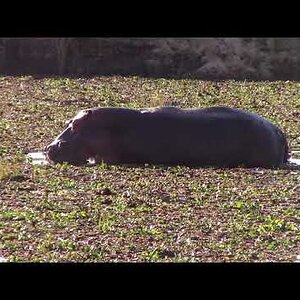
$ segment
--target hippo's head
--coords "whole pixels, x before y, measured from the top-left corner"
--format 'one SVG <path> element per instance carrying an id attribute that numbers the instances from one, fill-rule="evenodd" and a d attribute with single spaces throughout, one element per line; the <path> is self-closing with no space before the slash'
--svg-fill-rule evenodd
<path id="1" fill-rule="evenodd" d="M 89 117 L 93 112 L 90 110 L 83 110 L 78 113 L 73 119 L 68 122 L 67 126 L 62 133 L 55 138 L 55 140 L 46 147 L 46 154 L 49 160 L 56 163 L 67 162 L 76 165 L 85 164 L 91 156 L 89 149 L 88 143 L 86 141 L 86 135 L 84 129 L 88 122 Z"/>

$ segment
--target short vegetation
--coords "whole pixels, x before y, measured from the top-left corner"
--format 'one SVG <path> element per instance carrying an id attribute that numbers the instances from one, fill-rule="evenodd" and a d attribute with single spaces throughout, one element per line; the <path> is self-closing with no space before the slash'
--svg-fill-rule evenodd
<path id="1" fill-rule="evenodd" d="M 81 109 L 99 106 L 112 106 L 136 108 L 169 105 L 185 108 L 223 105 L 250 110 L 267 118 L 283 129 L 293 150 L 300 151 L 300 83 L 287 81 L 267 82 L 237 81 L 205 81 L 185 79 L 173 80 L 132 77 L 56 78 L 36 78 L 26 76 L 22 77 L 0 77 L 0 257 L 9 261 L 28 262 L 218 262 L 295 261 L 300 254 L 300 170 L 243 169 L 170 167 L 148 165 L 137 167 L 109 165 L 104 164 L 77 167 L 64 164 L 41 166 L 32 165 L 24 156 L 29 152 L 42 150 L 62 129 L 66 120 L 70 119 Z"/>

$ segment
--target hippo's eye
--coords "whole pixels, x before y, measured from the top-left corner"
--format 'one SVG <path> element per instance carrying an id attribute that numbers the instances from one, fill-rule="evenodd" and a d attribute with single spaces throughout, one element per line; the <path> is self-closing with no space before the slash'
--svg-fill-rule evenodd
<path id="1" fill-rule="evenodd" d="M 61 148 L 65 146 L 66 146 L 67 142 L 66 144 L 66 141 L 59 141 L 58 143 L 58 147 Z"/>

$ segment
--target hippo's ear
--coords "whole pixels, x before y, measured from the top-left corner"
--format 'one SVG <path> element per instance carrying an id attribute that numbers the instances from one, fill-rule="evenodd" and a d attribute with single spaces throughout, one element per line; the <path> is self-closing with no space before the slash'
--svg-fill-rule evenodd
<path id="1" fill-rule="evenodd" d="M 78 132 L 80 131 L 84 123 L 88 120 L 92 113 L 92 110 L 90 109 L 86 109 L 88 110 L 83 110 L 78 113 L 73 120 L 72 125 L 72 127 L 73 131 Z"/>
<path id="2" fill-rule="evenodd" d="M 66 128 L 73 120 L 74 119 L 70 119 L 66 121 L 65 122 L 64 124 Z"/>

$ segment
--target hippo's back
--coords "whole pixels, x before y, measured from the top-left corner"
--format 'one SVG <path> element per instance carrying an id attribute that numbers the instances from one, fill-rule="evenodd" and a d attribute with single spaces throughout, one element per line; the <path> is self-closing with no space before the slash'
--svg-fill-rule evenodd
<path id="1" fill-rule="evenodd" d="M 172 107 L 162 107 L 164 108 L 151 109 L 143 111 L 140 126 L 133 131 L 130 139 L 132 147 L 125 147 L 128 161 L 170 164 L 183 164 L 199 166 L 204 165 L 231 166 L 243 165 L 248 166 L 264 166 L 269 167 L 278 166 L 284 162 L 287 156 L 287 142 L 280 129 L 267 120 L 254 113 L 227 107 L 215 107 L 200 109 L 183 109 Z"/>

